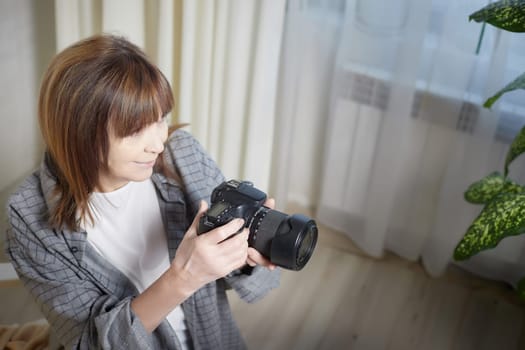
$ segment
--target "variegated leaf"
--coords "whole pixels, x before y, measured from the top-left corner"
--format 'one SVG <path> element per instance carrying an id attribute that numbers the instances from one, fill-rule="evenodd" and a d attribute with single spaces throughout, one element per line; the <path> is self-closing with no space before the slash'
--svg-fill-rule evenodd
<path id="1" fill-rule="evenodd" d="M 473 20 L 477 22 L 486 22 L 496 27 L 513 32 L 525 32 L 525 0 L 502 0 L 490 4 L 475 12 L 469 16 L 469 20 Z"/>
<path id="2" fill-rule="evenodd" d="M 514 139 L 507 153 L 504 168 L 504 172 L 505 176 L 507 176 L 510 163 L 516 158 L 520 155 L 525 152 L 525 127 L 523 127 L 518 134 Z"/>
<path id="3" fill-rule="evenodd" d="M 487 108 L 491 108 L 494 103 L 504 94 L 518 89 L 525 89 L 525 73 L 524 73 L 520 75 L 520 76 L 510 83 L 503 88 L 494 95 L 486 100 L 483 106 Z"/>
<path id="4" fill-rule="evenodd" d="M 505 193 L 496 197 L 489 203 L 485 206 L 480 214 L 473 222 L 462 239 L 455 248 L 454 257 L 457 260 L 464 260 L 484 250 L 495 247 L 503 238 L 525 232 L 525 194 L 521 193 Z"/>
<path id="5" fill-rule="evenodd" d="M 464 194 L 465 199 L 469 202 L 475 204 L 487 204 L 496 196 L 502 193 L 525 193 L 525 187 L 522 186 L 504 177 L 498 172 L 495 172 L 470 185 L 466 192 Z"/>

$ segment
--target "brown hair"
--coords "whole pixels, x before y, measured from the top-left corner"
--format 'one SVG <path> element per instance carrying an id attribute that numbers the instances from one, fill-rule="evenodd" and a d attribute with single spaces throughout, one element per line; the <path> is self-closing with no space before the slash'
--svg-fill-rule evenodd
<path id="1" fill-rule="evenodd" d="M 108 128 L 110 127 L 117 137 L 128 136 L 140 130 L 170 112 L 173 106 L 173 95 L 168 81 L 160 71 L 139 48 L 123 38 L 111 35 L 96 35 L 83 40 L 65 49 L 53 58 L 43 78 L 39 101 L 39 119 L 40 127 L 47 149 L 47 161 L 57 181 L 57 205 L 51 209 L 50 222 L 55 227 L 65 226 L 72 229 L 78 228 L 77 210 L 82 218 L 93 218 L 88 205 L 89 196 L 98 184 L 100 169 L 106 169 L 109 146 Z"/>

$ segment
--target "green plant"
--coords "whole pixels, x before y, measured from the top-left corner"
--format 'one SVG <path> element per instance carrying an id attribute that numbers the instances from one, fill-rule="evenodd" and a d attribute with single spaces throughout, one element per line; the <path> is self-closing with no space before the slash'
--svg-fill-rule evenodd
<path id="1" fill-rule="evenodd" d="M 469 203 L 485 205 L 479 215 L 472 223 L 454 251 L 454 260 L 464 260 L 484 250 L 493 248 L 504 238 L 525 233 L 525 186 L 516 183 L 508 178 L 509 166 L 518 156 L 525 152 L 525 127 L 523 127 L 512 141 L 506 156 L 503 173 L 495 172 L 469 186 L 465 194 L 465 198 Z M 521 33 L 525 31 L 525 0 L 501 0 L 486 6 L 470 15 L 469 20 L 489 24 L 506 31 Z M 524 73 L 486 100 L 483 106 L 489 108 L 503 95 L 508 92 L 520 89 L 525 89 L 525 73 Z M 525 277 L 518 282 L 517 291 L 519 295 L 525 298 Z"/>

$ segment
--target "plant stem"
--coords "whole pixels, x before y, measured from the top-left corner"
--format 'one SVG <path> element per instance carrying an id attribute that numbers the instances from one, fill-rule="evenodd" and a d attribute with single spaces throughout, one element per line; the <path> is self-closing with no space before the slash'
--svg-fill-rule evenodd
<path id="1" fill-rule="evenodd" d="M 484 34 L 486 23 L 487 22 L 483 22 L 482 25 L 478 41 L 475 54 L 478 55 L 479 55 L 480 50 Z"/>

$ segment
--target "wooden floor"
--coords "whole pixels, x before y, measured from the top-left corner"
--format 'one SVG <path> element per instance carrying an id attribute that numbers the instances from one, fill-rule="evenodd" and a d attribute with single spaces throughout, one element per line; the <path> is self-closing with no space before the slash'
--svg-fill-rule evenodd
<path id="1" fill-rule="evenodd" d="M 458 269 L 451 268 L 447 275 L 437 279 L 427 276 L 418 263 L 407 262 L 394 256 L 379 260 L 366 257 L 343 236 L 321 227 L 321 238 L 312 259 L 304 269 L 298 272 L 284 271 L 280 287 L 258 303 L 251 305 L 245 304 L 232 294 L 230 299 L 235 316 L 250 349 L 263 350 L 317 349 L 396 350 L 453 350 L 525 349 L 525 305 L 505 285 L 476 278 Z"/>
<path id="2" fill-rule="evenodd" d="M 320 240 L 312 259 L 301 272 L 283 271 L 281 286 L 258 303 L 250 305 L 242 303 L 234 294 L 229 294 L 234 314 L 250 349 L 257 350 L 323 349 L 390 350 L 441 350 L 456 349 L 460 350 L 525 349 L 525 305 L 504 285 L 476 278 L 458 269 L 451 269 L 446 276 L 437 279 L 428 277 L 418 263 L 407 262 L 394 256 L 378 260 L 364 256 L 346 237 L 321 227 Z M 21 286 L 16 285 L 0 287 L 0 324 L 31 321 L 42 317 Z"/>

